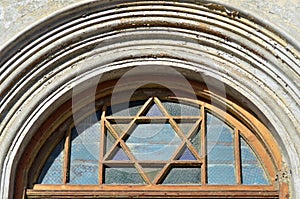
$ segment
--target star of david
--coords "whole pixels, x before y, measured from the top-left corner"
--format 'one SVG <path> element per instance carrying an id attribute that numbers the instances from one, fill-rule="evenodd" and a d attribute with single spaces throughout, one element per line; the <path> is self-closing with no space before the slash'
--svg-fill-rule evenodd
<path id="1" fill-rule="evenodd" d="M 165 107 L 158 97 L 151 97 L 145 102 L 136 115 L 131 117 L 119 116 L 105 116 L 105 112 L 102 116 L 105 125 L 107 142 L 106 143 L 106 149 L 104 158 L 104 162 L 122 162 L 133 165 L 147 184 L 157 184 L 161 183 L 169 172 L 175 167 L 192 167 L 199 168 L 203 162 L 200 152 L 201 135 L 200 131 L 202 118 L 200 114 L 195 116 L 173 116 Z"/>

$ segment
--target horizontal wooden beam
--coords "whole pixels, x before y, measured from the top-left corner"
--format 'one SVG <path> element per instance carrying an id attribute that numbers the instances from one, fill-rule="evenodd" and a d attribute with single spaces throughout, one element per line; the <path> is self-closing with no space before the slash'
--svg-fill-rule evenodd
<path id="1" fill-rule="evenodd" d="M 43 190 L 47 191 L 52 190 L 66 190 L 70 191 L 77 190 L 82 190 L 82 188 L 89 191 L 92 190 L 102 190 L 100 191 L 107 190 L 114 190 L 114 191 L 123 189 L 124 190 L 141 190 L 145 191 L 146 189 L 150 191 L 155 190 L 174 190 L 175 187 L 177 191 L 188 190 L 203 191 L 208 190 L 217 191 L 221 190 L 238 191 L 277 191 L 276 187 L 272 185 L 175 185 L 177 186 L 171 185 L 78 185 L 72 184 L 62 185 L 40 184 L 35 184 L 32 189 L 27 189 L 30 190 Z"/>
<path id="2" fill-rule="evenodd" d="M 150 191 L 139 190 L 125 189 L 117 191 L 115 190 L 75 190 L 69 191 L 71 190 L 34 190 L 30 189 L 26 191 L 27 195 L 27 198 L 89 198 L 113 198 L 111 197 L 126 198 L 138 197 L 141 198 L 160 198 L 164 197 L 185 198 L 247 198 L 278 198 L 279 194 L 278 191 L 268 190 L 246 190 L 248 189 L 240 190 L 204 190 L 191 190 L 187 189 L 183 190 L 175 190 L 177 189 L 169 190 L 148 190 Z"/>
<path id="3" fill-rule="evenodd" d="M 140 116 L 135 118 L 140 121 L 150 121 L 148 120 L 158 121 L 162 120 L 163 121 L 167 121 L 169 118 L 165 116 Z M 171 117 L 175 120 L 183 121 L 188 122 L 194 122 L 198 120 L 202 117 L 200 116 L 169 116 Z M 136 117 L 130 116 L 106 116 L 106 119 L 110 121 L 118 121 L 122 122 L 122 121 L 126 122 L 130 121 Z"/>

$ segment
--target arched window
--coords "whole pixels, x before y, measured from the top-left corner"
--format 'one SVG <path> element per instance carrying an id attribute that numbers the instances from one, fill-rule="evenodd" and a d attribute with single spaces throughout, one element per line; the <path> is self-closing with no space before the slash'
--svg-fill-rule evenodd
<path id="1" fill-rule="evenodd" d="M 66 122 L 48 138 L 38 155 L 30 170 L 28 186 L 26 190 L 26 198 L 58 198 L 147 197 L 165 197 L 242 198 L 279 198 L 279 190 L 276 180 L 276 158 L 268 144 L 268 136 L 262 137 L 266 132 L 257 132 L 234 115 L 208 103 L 204 100 L 165 96 L 160 93 L 160 96 L 144 97 L 128 102 L 112 105 L 105 103 L 101 103 L 96 112 L 86 112 L 75 122 Z"/>
<path id="2" fill-rule="evenodd" d="M 300 60 L 294 43 L 274 26 L 248 12 L 221 4 L 198 1 L 162 1 L 105 0 L 101 1 L 87 1 L 58 12 L 26 31 L 10 42 L 2 52 L 1 68 L 0 117 L 1 146 L 0 169 L 1 175 L 0 198 L 63 198 L 142 197 L 263 198 L 286 198 L 298 196 L 296 189 L 299 182 L 299 168 L 297 152 L 298 126 L 297 87 L 294 80 L 298 78 L 296 71 Z M 119 93 L 126 92 L 128 88 L 139 89 L 134 97 L 127 99 L 117 99 L 113 104 L 111 99 L 116 81 L 135 68 L 139 70 L 139 74 L 131 74 L 127 82 L 132 84 L 121 87 Z M 82 87 L 73 95 L 73 91 L 87 82 L 99 83 L 93 96 L 85 95 L 95 88 Z M 134 84 L 147 78 L 151 80 L 142 88 Z M 192 88 L 182 84 L 180 77 L 190 82 Z M 73 97 L 82 102 L 73 109 Z M 167 86 L 158 84 L 157 79 L 169 82 Z M 179 91 L 174 94 L 166 89 Z M 223 90 L 225 95 L 220 94 L 218 89 Z M 178 74 L 168 68 L 174 69 Z"/>

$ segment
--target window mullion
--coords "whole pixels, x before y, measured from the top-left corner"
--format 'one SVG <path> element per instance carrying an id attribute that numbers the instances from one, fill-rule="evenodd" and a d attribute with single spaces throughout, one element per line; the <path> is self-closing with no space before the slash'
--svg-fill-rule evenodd
<path id="1" fill-rule="evenodd" d="M 63 172 L 63 184 L 67 184 L 69 179 L 68 180 L 69 176 L 70 162 L 70 150 L 71 134 L 71 128 L 68 128 L 67 134 L 66 135 L 65 146 L 64 155 Z"/>
<path id="2" fill-rule="evenodd" d="M 241 158 L 240 149 L 241 151 L 240 146 L 240 140 L 239 131 L 236 127 L 235 129 L 234 136 L 234 143 L 235 159 L 235 164 L 236 176 L 236 180 L 238 185 L 242 184 L 241 175 L 242 175 L 241 172 Z"/>
<path id="3" fill-rule="evenodd" d="M 206 121 L 205 108 L 202 104 L 201 109 L 202 120 L 201 125 L 201 151 L 203 162 L 202 161 L 201 172 L 201 184 L 204 185 L 206 184 L 207 180 L 207 159 L 206 142 Z"/>
<path id="4" fill-rule="evenodd" d="M 101 123 L 101 127 L 100 132 L 101 133 L 100 140 L 100 150 L 99 167 L 99 171 L 98 180 L 99 184 L 103 184 L 103 175 L 104 168 L 103 164 L 104 158 L 105 144 L 105 121 L 106 107 L 103 107 L 100 123 Z"/>

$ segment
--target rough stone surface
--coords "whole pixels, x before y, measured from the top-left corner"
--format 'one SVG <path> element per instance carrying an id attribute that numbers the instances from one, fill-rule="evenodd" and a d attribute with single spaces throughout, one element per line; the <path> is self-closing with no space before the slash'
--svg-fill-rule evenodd
<path id="1" fill-rule="evenodd" d="M 51 14 L 67 7 L 83 1 L 81 0 L 21 0 L 23 1 L 15 0 L 0 0 L 0 40 L 2 45 L 24 30 Z M 226 4 L 234 8 L 248 12 L 258 17 L 271 22 L 287 33 L 289 35 L 299 41 L 300 41 L 300 0 L 269 0 L 265 1 L 257 0 L 214 0 L 214 2 Z"/>
<path id="2" fill-rule="evenodd" d="M 279 54 L 275 46 L 271 45 L 272 53 L 274 48 L 274 56 L 263 55 L 268 56 L 268 62 L 274 61 L 269 68 L 263 67 L 261 72 L 258 68 L 251 67 L 250 63 L 243 62 L 234 72 L 234 68 L 221 70 L 223 66 L 220 66 L 220 71 L 225 71 L 222 75 L 229 78 L 229 74 L 235 77 L 232 82 L 228 79 L 228 85 L 244 93 L 246 97 L 260 105 L 264 114 L 271 118 L 275 118 L 271 122 L 278 125 L 279 137 L 283 137 L 281 146 L 286 149 L 290 161 L 294 161 L 293 173 L 295 186 L 300 184 L 300 163 L 299 159 L 300 149 L 299 135 L 300 129 L 299 92 L 300 82 L 299 73 L 300 31 L 300 0 L 221 0 L 212 0 L 212 2 L 225 4 L 227 9 L 231 12 L 237 10 L 261 20 L 262 24 L 269 24 L 268 29 L 274 29 L 281 33 L 281 36 L 293 44 L 295 49 L 298 49 L 298 55 L 290 55 L 293 53 L 288 46 L 282 45 L 281 48 L 283 55 Z M 71 0 L 0 0 L 0 52 L 3 47 L 24 31 L 44 20 L 44 19 L 78 3 L 87 1 Z M 47 94 L 51 85 L 54 87 L 56 82 L 45 76 L 47 83 L 43 89 L 44 92 L 36 92 L 38 97 L 30 96 L 34 99 L 28 101 L 29 105 L 23 104 L 19 107 L 14 104 L 15 110 L 10 110 L 11 112 L 16 111 L 18 121 L 22 119 L 22 116 L 27 119 L 26 111 L 31 111 L 29 104 L 40 104 L 38 99 L 43 99 L 41 94 Z M 13 128 L 15 123 L 11 122 L 12 127 L 2 133 L 0 129 L 0 149 L 4 148 L 13 155 L 7 157 L 8 162 L 2 163 L 6 166 L 6 170 L 10 170 L 13 161 L 10 157 L 14 157 L 16 151 L 9 151 L 10 146 L 16 146 L 6 140 L 12 140 L 16 137 L 13 133 Z M 23 72 L 21 68 L 27 66 L 29 62 L 39 57 L 39 55 L 37 52 L 34 56 L 26 57 L 25 61 L 20 61 L 20 64 L 10 63 L 17 66 L 12 71 L 6 72 L 8 77 L 14 77 L 14 73 L 19 74 Z M 281 58 L 286 56 L 292 57 L 295 62 L 289 65 L 285 64 Z M 5 186 L 0 187 L 0 194 L 10 192 L 7 188 L 8 184 L 4 181 Z M 57 76 L 62 82 L 66 75 L 71 75 L 72 68 L 69 68 L 71 71 L 67 73 L 60 72 L 61 77 Z M 247 42 L 251 40 L 250 36 L 244 37 L 241 43 L 247 46 Z M 0 166 L 5 158 L 6 154 L 3 152 L 0 153 Z M 224 54 L 224 56 L 220 54 L 221 57 L 230 59 L 231 54 Z M 53 46 L 58 45 L 60 40 L 54 40 Z M 174 45 L 181 47 L 187 43 L 183 43 Z M 241 76 L 242 69 L 246 72 L 244 77 Z M 5 56 L 0 56 L 0 61 L 5 60 Z M 224 42 L 224 48 L 231 42 Z M 23 89 L 24 97 L 28 89 Z M 221 33 L 216 31 L 220 27 L 214 27 L 216 33 Z M 295 124 L 294 130 L 292 128 L 291 122 Z M 248 87 L 243 87 L 243 80 Z M 273 40 L 267 37 L 272 44 Z M 274 71 L 275 78 L 271 77 Z M 137 54 L 142 52 L 132 51 Z M 35 75 L 31 79 L 36 80 Z M 281 117 L 281 121 L 275 120 Z M 0 109 L 7 106 L 0 106 Z M 46 50 L 46 49 L 41 48 L 41 51 Z M 289 68 L 289 66 L 294 66 L 294 68 Z M 22 85 L 17 89 L 22 89 Z M 0 73 L 0 78 L 3 74 L 4 73 Z M 300 196 L 299 192 L 298 194 L 294 196 Z M 5 175 L 9 176 L 10 172 Z M 216 49 L 219 53 L 220 49 Z M 121 54 L 125 57 L 124 53 Z"/>
<path id="3" fill-rule="evenodd" d="M 23 1 L 16 0 L 10 1 L 12 0 L 2 0 L 0 3 L 0 38 L 1 44 L 3 44 L 22 32 L 23 30 L 28 28 L 38 22 L 44 18 L 61 9 L 65 7 L 80 1 L 78 0 L 21 0 Z"/>

